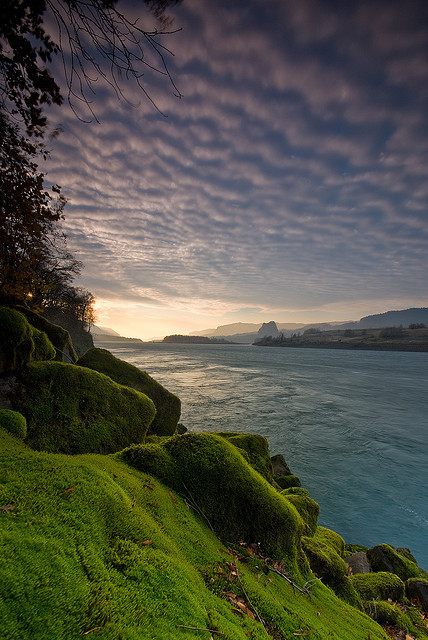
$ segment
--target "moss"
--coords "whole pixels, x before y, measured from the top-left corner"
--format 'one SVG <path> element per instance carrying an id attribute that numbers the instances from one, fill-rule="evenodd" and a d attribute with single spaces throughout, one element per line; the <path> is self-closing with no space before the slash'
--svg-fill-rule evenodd
<path id="1" fill-rule="evenodd" d="M 386 544 L 382 544 L 371 548 L 367 552 L 367 556 L 373 571 L 387 571 L 395 574 L 400 577 L 402 581 L 406 581 L 409 578 L 420 576 L 420 570 L 416 564 L 399 553 L 391 546 Z"/>
<path id="2" fill-rule="evenodd" d="M 268 443 L 265 437 L 255 434 L 246 434 L 230 432 L 218 432 L 218 435 L 226 439 L 232 444 L 240 450 L 246 452 L 247 456 L 244 456 L 254 469 L 264 477 L 267 481 L 271 483 L 273 478 L 273 472 Z"/>
<path id="3" fill-rule="evenodd" d="M 53 345 L 45 332 L 40 331 L 34 327 L 32 327 L 32 337 L 34 344 L 34 350 L 32 354 L 31 361 L 42 361 L 51 360 L 56 357 L 56 351 Z"/>
<path id="4" fill-rule="evenodd" d="M 59 325 L 52 323 L 42 316 L 24 307 L 17 307 L 17 310 L 21 312 L 32 326 L 46 334 L 53 345 L 56 351 L 55 359 L 59 361 L 65 361 L 75 363 L 78 357 L 75 350 L 69 333 Z"/>
<path id="5" fill-rule="evenodd" d="M 316 533 L 319 513 L 319 506 L 316 502 L 303 492 L 306 490 L 299 488 L 292 488 L 282 491 L 281 494 L 297 509 L 305 524 L 305 530 L 304 532 L 306 536 L 312 536 Z M 301 491 L 301 493 L 295 493 L 296 489 Z"/>
<path id="6" fill-rule="evenodd" d="M 367 555 L 368 548 L 365 546 L 357 544 L 346 544 L 345 547 L 345 557 L 349 556 L 355 553 L 362 552 L 366 553 Z"/>
<path id="7" fill-rule="evenodd" d="M 327 545 L 341 557 L 343 558 L 345 554 L 345 542 L 343 538 L 337 533 L 329 529 L 320 526 L 317 529 L 315 536 L 316 539 L 322 542 Z"/>
<path id="8" fill-rule="evenodd" d="M 183 495 L 192 504 L 221 539 L 233 542 L 243 541 L 261 543 L 265 553 L 277 558 L 286 557 L 290 567 L 296 572 L 296 559 L 299 553 L 299 543 L 304 524 L 295 508 L 266 481 L 248 465 L 233 445 L 217 434 L 201 433 L 191 433 L 171 438 L 161 445 L 173 461 L 173 470 L 169 464 L 166 469 L 159 469 L 159 453 L 152 459 L 152 450 L 147 456 L 147 446 L 133 447 L 123 452 L 122 457 L 137 468 L 151 474 L 158 473 L 157 477 Z"/>
<path id="9" fill-rule="evenodd" d="M 77 364 L 99 372 L 108 376 L 117 383 L 130 387 L 147 395 L 154 403 L 157 412 L 148 433 L 162 436 L 175 434 L 181 411 L 181 403 L 179 398 L 170 392 L 146 373 L 138 368 L 115 357 L 105 349 L 94 348 L 89 350 L 78 360 Z"/>
<path id="10" fill-rule="evenodd" d="M 362 600 L 388 600 L 389 597 L 394 601 L 402 602 L 404 595 L 404 583 L 397 575 L 387 572 L 379 572 L 375 573 L 358 574 L 350 576 L 353 586 L 360 595 Z"/>
<path id="11" fill-rule="evenodd" d="M 232 555 L 178 495 L 152 477 L 120 462 L 117 456 L 87 455 L 74 457 L 33 451 L 0 430 L 0 505 L 13 505 L 14 511 L 1 513 L 0 616 L 2 623 L 2 640 L 60 640 L 92 636 L 102 640 L 150 640 L 154 638 L 191 640 L 205 634 L 182 626 L 213 629 L 226 640 L 267 640 L 271 637 L 290 638 L 300 629 L 316 640 L 355 640 L 356 636 L 373 640 L 387 640 L 387 636 L 376 622 L 338 599 L 319 581 L 313 585 L 311 597 L 296 596 L 290 584 L 278 575 L 264 576 L 257 567 Z M 203 578 L 208 566 L 214 579 L 220 579 L 219 567 L 228 568 L 228 563 L 237 568 L 240 576 L 227 575 L 226 590 L 243 596 L 241 581 L 247 595 L 269 628 L 270 636 L 261 624 L 247 615 L 238 616 L 224 592 L 215 593 L 215 584 Z"/>
<path id="12" fill-rule="evenodd" d="M 20 439 L 25 439 L 27 431 L 27 425 L 25 417 L 21 414 L 15 411 L 0 408 L 0 427 Z"/>
<path id="13" fill-rule="evenodd" d="M 403 631 L 415 633 L 415 628 L 410 618 L 397 606 L 388 602 L 382 601 L 374 601 L 365 603 L 364 608 L 367 614 L 382 625 L 387 625 L 397 627 Z"/>
<path id="14" fill-rule="evenodd" d="M 34 349 L 34 344 L 32 334 L 32 330 L 27 320 L 22 314 L 15 310 L 4 307 L 0 307 L 0 373 L 14 371 L 29 363 Z"/>
<path id="15" fill-rule="evenodd" d="M 300 487 L 300 482 L 299 478 L 295 475 L 292 474 L 290 475 L 275 477 L 276 484 L 277 483 L 280 487 L 282 489 L 287 489 L 291 487 Z"/>
<path id="16" fill-rule="evenodd" d="M 57 362 L 41 362 L 31 364 L 17 376 L 19 386 L 12 400 L 12 407 L 22 413 L 27 419 L 27 444 L 36 449 L 74 454 L 85 452 L 115 452 L 132 443 L 143 441 L 149 425 L 155 413 L 154 404 L 146 396 L 134 390 L 117 384 L 106 376 L 84 368 Z"/>
<path id="17" fill-rule="evenodd" d="M 405 589 L 406 595 L 410 600 L 416 602 L 420 606 L 422 610 L 428 613 L 428 579 L 420 578 L 411 578 L 406 581 L 405 585 Z"/>

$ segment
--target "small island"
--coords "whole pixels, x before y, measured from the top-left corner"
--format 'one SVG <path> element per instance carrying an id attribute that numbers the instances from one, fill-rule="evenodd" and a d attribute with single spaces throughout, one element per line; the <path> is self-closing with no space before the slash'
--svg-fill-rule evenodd
<path id="1" fill-rule="evenodd" d="M 211 338 L 204 336 L 195 336 L 175 334 L 173 335 L 165 336 L 163 340 L 164 343 L 191 344 L 214 344 L 231 345 L 236 343 L 227 340 L 223 338 Z"/>

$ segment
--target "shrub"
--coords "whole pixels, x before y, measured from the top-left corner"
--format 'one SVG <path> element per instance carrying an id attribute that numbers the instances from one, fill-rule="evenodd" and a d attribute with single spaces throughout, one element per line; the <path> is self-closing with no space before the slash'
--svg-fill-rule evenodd
<path id="1" fill-rule="evenodd" d="M 105 374 L 118 383 L 132 388 L 147 395 L 154 403 L 157 412 L 148 433 L 163 436 L 173 435 L 176 431 L 181 411 L 181 403 L 179 398 L 170 392 L 145 372 L 134 366 L 115 357 L 105 349 L 94 348 L 87 351 L 78 361 L 77 365 Z"/>
<path id="2" fill-rule="evenodd" d="M 32 330 L 28 322 L 24 316 L 16 310 L 4 307 L 0 307 L 0 373 L 14 371 L 18 369 L 29 362 L 34 349 L 34 345 L 32 337 Z"/>
<path id="3" fill-rule="evenodd" d="M 13 435 L 21 439 L 25 439 L 27 430 L 27 425 L 25 417 L 21 414 L 15 411 L 7 409 L 0 409 L 0 427 L 7 431 Z"/>
<path id="4" fill-rule="evenodd" d="M 35 449 L 72 454 L 87 452 L 108 453 L 118 451 L 131 444 L 143 441 L 149 425 L 155 414 L 155 407 L 150 399 L 133 389 L 121 386 L 102 374 L 80 367 L 57 362 L 40 362 L 31 364 L 16 377 L 20 387 L 12 399 L 12 406 L 23 414 L 27 420 L 27 443 Z"/>
<path id="5" fill-rule="evenodd" d="M 402 602 L 404 595 L 404 583 L 397 575 L 387 572 L 378 572 L 376 573 L 357 574 L 350 577 L 352 584 L 363 600 L 388 600 L 389 597 L 392 600 Z"/>
<path id="6" fill-rule="evenodd" d="M 285 557 L 291 569 L 297 570 L 296 559 L 300 549 L 299 541 L 303 528 L 303 523 L 295 508 L 266 481 L 249 466 L 233 445 L 217 434 L 203 433 L 191 433 L 181 436 L 176 436 L 155 447 L 163 448 L 169 458 L 164 466 L 161 451 L 153 449 L 153 445 L 131 447 L 120 454 L 126 461 L 144 472 L 155 475 L 163 482 L 182 494 L 212 528 L 221 539 L 231 542 L 261 542 L 265 553 L 277 558 Z"/>

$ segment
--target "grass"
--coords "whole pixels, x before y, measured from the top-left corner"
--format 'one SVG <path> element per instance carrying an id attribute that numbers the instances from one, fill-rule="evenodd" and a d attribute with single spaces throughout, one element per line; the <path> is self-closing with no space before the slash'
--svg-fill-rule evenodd
<path id="1" fill-rule="evenodd" d="M 265 626 L 239 610 L 216 584 L 220 567 L 235 563 L 234 557 L 179 495 L 153 477 L 128 466 L 117 457 L 90 454 L 71 456 L 33 451 L 4 431 L 0 431 L 0 505 L 14 508 L 1 512 L 0 614 L 3 640 L 59 640 L 89 637 L 100 640 L 165 640 L 209 638 L 209 632 L 196 632 L 185 627 L 215 629 L 226 640 L 238 640 L 294 637 L 294 633 L 309 632 L 311 640 L 367 640 L 386 640 L 387 636 L 373 620 L 340 600 L 318 580 L 313 586 L 311 598 L 295 593 L 289 583 L 276 574 L 264 575 L 256 559 L 236 560 L 239 576 L 222 577 L 226 592 L 244 598 L 242 589 L 265 622 Z"/>

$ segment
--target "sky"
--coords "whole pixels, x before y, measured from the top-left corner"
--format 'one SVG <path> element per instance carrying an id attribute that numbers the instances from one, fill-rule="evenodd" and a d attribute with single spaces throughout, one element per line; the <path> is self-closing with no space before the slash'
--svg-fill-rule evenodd
<path id="1" fill-rule="evenodd" d="M 70 250 L 86 265 L 77 283 L 94 293 L 99 325 L 112 328 L 125 336 L 151 339 L 174 333 L 187 333 L 236 322 L 320 322 L 352 320 L 393 309 L 428 306 L 428 5 L 426 1 L 240 0 L 185 0 L 172 11 L 176 32 L 161 39 L 174 55 L 164 54 L 181 99 L 166 78 L 148 71 L 143 80 L 157 110 L 131 81 L 122 84 L 125 99 L 118 100 L 112 88 L 99 80 L 91 106 L 99 123 L 81 110 L 79 120 L 67 105 L 49 111 L 51 126 L 61 126 L 62 134 L 52 142 L 47 179 L 60 184 L 68 201 L 64 224 Z M 131 16 L 138 16 L 136 2 L 124 6 Z"/>

